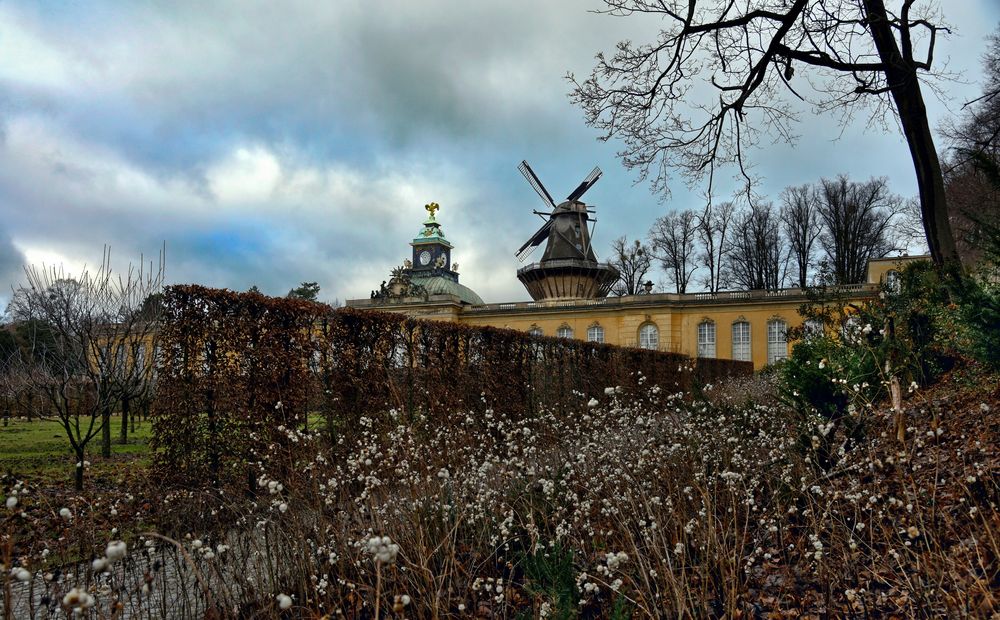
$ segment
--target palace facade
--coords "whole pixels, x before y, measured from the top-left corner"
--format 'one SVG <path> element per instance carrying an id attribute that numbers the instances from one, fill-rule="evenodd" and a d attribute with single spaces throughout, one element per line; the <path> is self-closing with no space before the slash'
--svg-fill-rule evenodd
<path id="1" fill-rule="evenodd" d="M 622 346 L 648 348 L 682 353 L 691 356 L 753 361 L 755 370 L 788 356 L 791 347 L 786 334 L 790 328 L 801 327 L 804 321 L 797 311 L 809 299 L 805 291 L 797 288 L 709 293 L 649 293 L 617 297 L 606 297 L 607 272 L 615 268 L 596 262 L 585 238 L 587 250 L 577 258 L 546 251 L 547 258 L 520 269 L 517 274 L 535 300 L 523 302 L 485 303 L 472 290 L 458 282 L 457 265 L 451 265 L 451 246 L 435 217 L 437 204 L 427 205 L 430 216 L 411 245 L 413 257 L 366 299 L 347 300 L 350 307 L 402 313 L 417 318 L 513 329 L 537 335 L 582 339 Z M 927 258 L 926 256 L 880 258 L 869 262 L 866 283 L 838 287 L 841 294 L 860 302 L 877 295 L 883 282 L 892 279 L 904 263 Z M 548 249 L 561 241 L 554 231 Z"/>

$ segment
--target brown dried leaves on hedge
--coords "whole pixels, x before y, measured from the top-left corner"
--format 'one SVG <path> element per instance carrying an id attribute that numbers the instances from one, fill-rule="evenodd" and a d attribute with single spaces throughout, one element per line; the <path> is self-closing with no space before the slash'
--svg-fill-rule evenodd
<path id="1" fill-rule="evenodd" d="M 161 349 L 157 358 L 158 392 L 154 423 L 154 446 L 164 471 L 184 482 L 249 480 L 250 463 L 264 453 L 268 444 L 287 440 L 278 427 L 302 427 L 310 413 L 321 413 L 333 443 L 349 438 L 355 421 L 362 415 L 378 416 L 392 409 L 410 416 L 457 410 L 479 411 L 488 407 L 513 413 L 537 411 L 542 407 L 558 408 L 572 391 L 597 396 L 608 386 L 636 387 L 640 380 L 679 392 L 728 376 L 751 373 L 751 364 L 726 360 L 692 360 L 684 355 L 553 338 L 538 338 L 514 331 L 411 319 L 397 314 L 332 308 L 324 304 L 193 286 L 171 286 L 165 292 Z"/>

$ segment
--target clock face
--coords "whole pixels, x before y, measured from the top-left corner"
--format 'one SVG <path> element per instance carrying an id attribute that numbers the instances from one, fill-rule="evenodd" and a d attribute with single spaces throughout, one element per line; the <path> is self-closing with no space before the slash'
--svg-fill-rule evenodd
<path id="1" fill-rule="evenodd" d="M 429 251 L 425 250 L 420 253 L 419 257 L 419 261 L 421 265 L 428 265 L 431 259 L 431 255 Z"/>

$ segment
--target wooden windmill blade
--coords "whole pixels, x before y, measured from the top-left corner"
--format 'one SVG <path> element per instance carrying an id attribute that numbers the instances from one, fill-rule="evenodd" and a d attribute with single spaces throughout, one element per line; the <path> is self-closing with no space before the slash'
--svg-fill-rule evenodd
<path id="1" fill-rule="evenodd" d="M 552 220 L 550 219 L 531 237 L 519 248 L 515 255 L 518 260 L 523 262 L 534 249 L 549 237 L 549 232 L 552 225 Z"/>
<path id="2" fill-rule="evenodd" d="M 567 200 L 572 202 L 577 200 L 592 187 L 603 174 L 599 167 L 595 166 L 593 170 L 588 175 L 580 184 L 567 198 Z"/>
<path id="3" fill-rule="evenodd" d="M 553 199 L 525 159 L 519 164 L 518 169 L 547 206 L 551 209 L 555 209 L 556 205 Z"/>

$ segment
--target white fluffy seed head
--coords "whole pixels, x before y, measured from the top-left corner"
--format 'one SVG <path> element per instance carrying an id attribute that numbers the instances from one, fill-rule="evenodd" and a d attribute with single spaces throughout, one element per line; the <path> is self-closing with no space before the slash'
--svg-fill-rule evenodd
<path id="1" fill-rule="evenodd" d="M 113 541 L 108 544 L 106 550 L 106 556 L 110 562 L 115 562 L 124 558 L 127 553 L 127 544 L 123 541 L 119 540 L 117 541 Z"/>

